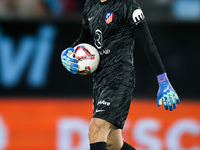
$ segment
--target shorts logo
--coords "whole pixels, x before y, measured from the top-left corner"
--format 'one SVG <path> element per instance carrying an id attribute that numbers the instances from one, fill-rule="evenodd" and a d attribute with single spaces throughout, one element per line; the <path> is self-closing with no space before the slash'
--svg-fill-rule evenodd
<path id="1" fill-rule="evenodd" d="M 97 108 L 96 112 L 99 113 L 97 112 L 102 112 L 106 110 L 98 110 Z"/>
<path id="2" fill-rule="evenodd" d="M 106 102 L 104 99 L 103 101 L 99 101 L 97 105 L 103 105 L 110 106 L 110 102 Z"/>
<path id="3" fill-rule="evenodd" d="M 108 24 L 112 22 L 113 20 L 113 12 L 107 12 L 105 16 L 105 22 Z"/>
<path id="4" fill-rule="evenodd" d="M 133 12 L 132 16 L 133 18 L 133 20 L 137 26 L 142 20 L 144 20 L 145 17 L 141 9 L 137 9 Z"/>

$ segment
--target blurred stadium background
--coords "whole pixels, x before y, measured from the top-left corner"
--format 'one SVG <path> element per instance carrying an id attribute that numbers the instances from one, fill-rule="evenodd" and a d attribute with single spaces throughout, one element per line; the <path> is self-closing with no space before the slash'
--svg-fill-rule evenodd
<path id="1" fill-rule="evenodd" d="M 87 76 L 73 75 L 67 72 L 62 66 L 60 60 L 60 55 L 61 51 L 72 44 L 79 35 L 81 24 L 81 13 L 86 0 L 1 0 L 0 3 L 0 150 L 89 150 L 89 146 L 87 136 L 88 125 L 92 114 L 92 75 Z M 130 113 L 123 132 L 124 139 L 135 146 L 139 150 L 200 150 L 200 72 L 199 67 L 200 61 L 199 57 L 200 53 L 200 0 L 138 0 L 137 2 L 141 5 L 149 25 L 150 30 L 166 68 L 170 80 L 173 86 L 179 95 L 181 102 L 177 110 L 170 112 L 156 106 L 156 96 L 158 88 L 157 82 L 154 74 L 143 52 L 137 45 L 135 51 L 136 87 Z"/>

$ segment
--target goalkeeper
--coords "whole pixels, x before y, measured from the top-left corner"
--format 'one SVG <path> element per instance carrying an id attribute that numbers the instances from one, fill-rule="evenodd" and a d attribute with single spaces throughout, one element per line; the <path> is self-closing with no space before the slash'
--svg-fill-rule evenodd
<path id="1" fill-rule="evenodd" d="M 93 75 L 93 115 L 89 127 L 89 132 L 90 150 L 133 150 L 135 149 L 123 140 L 121 132 L 128 114 L 133 92 L 135 85 L 135 74 L 133 54 L 134 44 L 138 44 L 144 51 L 157 77 L 159 86 L 157 97 L 157 106 L 159 107 L 163 104 L 165 109 L 171 111 L 177 108 L 177 106 L 180 102 L 178 96 L 171 85 L 168 78 L 164 67 L 156 47 L 149 31 L 145 17 L 138 3 L 134 0 L 87 0 L 84 7 L 82 23 L 82 28 L 80 36 L 76 42 L 71 47 L 63 51 L 61 55 L 61 59 L 64 67 L 73 74 L 76 74 L 78 66 L 76 58 L 70 57 L 74 51 L 73 47 L 78 44 L 83 43 L 89 43 L 96 47 L 101 55 L 100 58 L 100 63 L 98 68 Z"/>

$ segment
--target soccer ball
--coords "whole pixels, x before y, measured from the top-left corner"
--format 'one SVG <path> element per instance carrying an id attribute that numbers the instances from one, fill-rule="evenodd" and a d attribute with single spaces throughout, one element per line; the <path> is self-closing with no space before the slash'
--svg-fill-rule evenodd
<path id="1" fill-rule="evenodd" d="M 75 51 L 74 50 L 74 54 L 73 56 L 78 59 L 78 72 L 76 73 L 83 75 L 87 75 L 93 73 L 98 67 L 100 61 L 100 57 L 99 53 L 95 47 L 91 45 L 86 43 L 81 43 L 83 44 L 80 44 L 74 47 Z"/>

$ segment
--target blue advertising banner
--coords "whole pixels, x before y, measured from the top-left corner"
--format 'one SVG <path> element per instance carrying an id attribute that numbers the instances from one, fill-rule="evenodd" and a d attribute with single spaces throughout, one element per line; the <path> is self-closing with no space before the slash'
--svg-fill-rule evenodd
<path id="1" fill-rule="evenodd" d="M 92 96 L 92 75 L 86 76 L 78 75 L 74 75 L 68 72 L 62 65 L 60 59 L 60 55 L 63 50 L 68 47 L 79 37 L 81 26 L 80 22 L 71 22 L 58 20 L 60 21 L 0 21 L 0 97 L 11 96 L 67 96 L 72 97 Z M 180 97 L 185 97 L 196 98 L 200 97 L 199 89 L 200 87 L 199 70 L 198 64 L 200 64 L 199 53 L 200 44 L 198 39 L 200 38 L 200 31 L 199 24 L 194 24 L 190 23 L 184 24 L 164 23 L 166 24 L 149 24 L 149 27 L 162 59 L 167 71 L 168 76 L 173 86 L 176 90 Z M 136 80 L 135 97 L 155 97 L 158 89 L 157 82 L 154 74 L 143 51 L 136 43 L 136 48 L 134 53 L 136 73 Z"/>

